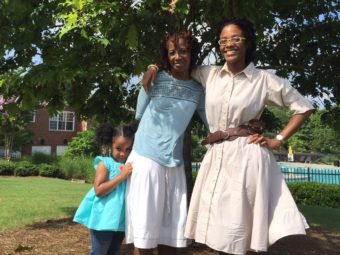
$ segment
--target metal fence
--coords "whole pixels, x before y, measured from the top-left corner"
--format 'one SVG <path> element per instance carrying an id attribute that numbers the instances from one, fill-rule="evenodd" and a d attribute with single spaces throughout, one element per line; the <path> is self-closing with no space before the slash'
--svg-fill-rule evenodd
<path id="1" fill-rule="evenodd" d="M 330 184 L 340 184 L 340 170 L 338 169 L 321 169 L 309 167 L 299 167 L 281 166 L 281 171 L 283 174 L 285 178 L 286 182 L 314 182 Z"/>
<path id="2" fill-rule="evenodd" d="M 320 169 L 313 167 L 302 167 L 282 166 L 281 164 L 280 168 L 283 175 L 286 181 L 290 183 L 297 182 L 315 182 L 329 184 L 340 184 L 340 169 Z M 192 165 L 192 171 L 198 171 L 200 167 L 200 162 L 194 162 Z"/>

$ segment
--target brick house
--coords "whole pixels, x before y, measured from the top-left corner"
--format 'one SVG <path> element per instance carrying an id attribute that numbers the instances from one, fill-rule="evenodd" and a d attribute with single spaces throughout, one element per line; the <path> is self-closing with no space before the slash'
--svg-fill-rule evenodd
<path id="1" fill-rule="evenodd" d="M 22 155 L 31 155 L 37 152 L 48 154 L 54 154 L 58 155 L 62 154 L 65 149 L 67 145 L 77 133 L 83 131 L 87 130 L 86 122 L 77 120 L 74 112 L 71 108 L 67 108 L 63 111 L 54 116 L 49 116 L 47 109 L 41 108 L 32 113 L 32 118 L 29 123 L 27 128 L 33 135 L 33 140 L 31 144 L 27 144 L 22 146 Z"/>

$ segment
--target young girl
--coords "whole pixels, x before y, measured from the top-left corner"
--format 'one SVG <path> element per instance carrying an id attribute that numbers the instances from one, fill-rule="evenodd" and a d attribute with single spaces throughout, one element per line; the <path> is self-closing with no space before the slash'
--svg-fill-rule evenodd
<path id="1" fill-rule="evenodd" d="M 105 145 L 111 143 L 111 156 L 97 156 L 94 160 L 94 166 L 96 170 L 95 178 L 93 188 L 87 194 L 81 203 L 74 217 L 74 221 L 83 225 L 90 229 L 92 245 L 90 255 L 119 255 L 120 246 L 125 236 L 125 196 L 126 180 L 133 170 L 131 164 L 123 165 L 131 151 L 134 137 L 134 132 L 133 128 L 126 126 L 113 128 L 108 124 L 102 124 L 96 131 L 96 139 L 100 144 Z"/>

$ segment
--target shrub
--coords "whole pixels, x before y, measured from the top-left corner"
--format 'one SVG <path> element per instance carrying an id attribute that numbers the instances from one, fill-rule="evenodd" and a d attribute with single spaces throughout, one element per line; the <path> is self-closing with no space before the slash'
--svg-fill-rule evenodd
<path id="1" fill-rule="evenodd" d="M 81 132 L 77 134 L 68 145 L 64 153 L 64 155 L 68 157 L 72 157 L 76 156 L 77 157 L 84 156 L 88 156 L 99 155 L 99 149 L 96 143 L 95 142 L 95 133 L 92 129 L 87 131 Z"/>
<path id="2" fill-rule="evenodd" d="M 201 145 L 201 140 L 202 140 L 206 137 L 203 137 L 203 138 L 196 135 L 192 135 L 191 146 L 192 144 L 192 160 L 197 162 L 202 161 L 203 158 L 207 150 L 207 149 L 205 146 Z"/>
<path id="3" fill-rule="evenodd" d="M 93 158 L 91 157 L 70 157 L 64 156 L 60 159 L 59 163 L 59 167 L 66 178 L 69 179 L 73 178 L 78 179 L 85 179 L 86 182 L 93 182 L 94 176 L 93 162 Z"/>
<path id="4" fill-rule="evenodd" d="M 39 153 L 34 153 L 31 158 L 32 163 L 37 164 L 42 164 L 44 163 L 49 164 L 57 162 L 57 156 L 53 155 L 49 155 L 44 153 L 37 152 Z"/>
<path id="5" fill-rule="evenodd" d="M 23 162 L 19 162 L 15 165 L 14 174 L 16 176 L 37 176 L 39 173 L 39 171 L 36 165 L 35 165 L 30 162 L 26 161 L 21 161 Z"/>
<path id="6" fill-rule="evenodd" d="M 335 208 L 340 208 L 340 185 L 330 184 L 324 184 L 312 182 L 308 182 L 304 183 L 292 183 L 288 185 L 294 198 L 297 203 L 303 205 L 308 205 L 328 207 Z"/>
<path id="7" fill-rule="evenodd" d="M 10 161 L 4 160 L 0 160 L 0 175 L 7 175 L 9 176 L 14 174 L 15 165 L 16 164 Z"/>
<path id="8" fill-rule="evenodd" d="M 51 165 L 43 163 L 39 165 L 39 175 L 41 176 L 48 177 L 63 178 L 63 174 L 60 169 L 57 165 Z"/>

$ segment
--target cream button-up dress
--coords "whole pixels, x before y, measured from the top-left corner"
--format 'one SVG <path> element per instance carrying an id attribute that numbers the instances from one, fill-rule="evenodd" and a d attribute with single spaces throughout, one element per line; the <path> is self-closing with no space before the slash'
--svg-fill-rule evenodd
<path id="1" fill-rule="evenodd" d="M 299 211 L 289 191 L 272 152 L 266 148 L 255 144 L 247 144 L 248 137 L 240 137 L 236 140 L 213 144 L 208 150 L 202 162 L 196 181 L 191 200 L 188 215 L 185 236 L 207 245 L 215 250 L 235 254 L 244 254 L 249 250 L 266 251 L 269 245 L 286 235 L 305 234 L 305 230 L 308 226 Z M 257 69 L 251 62 L 243 71 L 234 76 L 228 71 L 227 66 L 205 66 L 197 68 L 192 74 L 195 79 L 202 83 L 206 94 L 206 113 L 210 132 L 236 127 L 241 124 L 246 124 L 249 120 L 260 117 L 266 105 L 274 105 L 289 108 L 293 114 L 300 114 L 312 109 L 312 105 L 285 80 L 264 70 Z"/>

